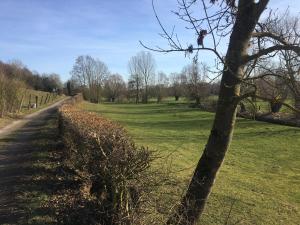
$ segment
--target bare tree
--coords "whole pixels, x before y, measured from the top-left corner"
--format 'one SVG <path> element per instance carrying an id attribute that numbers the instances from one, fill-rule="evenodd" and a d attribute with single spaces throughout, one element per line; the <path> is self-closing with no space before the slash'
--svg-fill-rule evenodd
<path id="1" fill-rule="evenodd" d="M 283 64 L 282 70 L 281 72 L 283 76 L 283 80 L 288 87 L 291 92 L 294 99 L 294 107 L 299 110 L 300 110 L 300 63 L 300 58 L 299 56 L 294 54 L 294 52 L 290 51 L 281 51 L 282 56 L 281 60 L 281 64 Z M 296 112 L 296 116 L 299 120 L 300 118 L 300 113 Z"/>
<path id="2" fill-rule="evenodd" d="M 163 98 L 166 94 L 169 81 L 167 75 L 163 72 L 158 72 L 155 86 L 155 94 L 157 98 L 157 103 L 160 103 Z"/>
<path id="3" fill-rule="evenodd" d="M 137 54 L 137 55 L 132 57 L 129 62 L 128 66 L 131 77 L 130 81 L 134 81 L 136 89 L 136 103 L 138 103 L 139 99 L 139 93 L 141 89 L 142 86 L 143 88 L 143 93 L 142 100 L 145 104 L 146 103 L 148 102 L 149 92 L 149 86 L 151 82 L 154 82 L 155 70 L 155 61 L 151 53 L 142 51 Z"/>
<path id="4" fill-rule="evenodd" d="M 193 62 L 193 63 L 185 67 L 184 68 L 182 72 L 187 78 L 187 94 L 189 98 L 196 101 L 196 105 L 200 105 L 201 104 L 201 100 L 209 95 L 209 89 L 208 85 L 205 81 L 205 78 L 208 77 L 208 73 L 207 66 L 203 63 L 199 66 L 198 62 L 194 61 Z"/>
<path id="5" fill-rule="evenodd" d="M 171 92 L 174 97 L 175 97 L 175 101 L 178 101 L 180 97 L 184 95 L 184 90 L 186 86 L 187 80 L 186 76 L 184 74 L 180 73 L 171 73 L 170 76 L 171 88 Z"/>
<path id="6" fill-rule="evenodd" d="M 100 102 L 102 88 L 103 90 L 104 82 L 109 74 L 108 67 L 103 62 L 97 59 L 95 59 L 90 56 L 80 56 L 76 59 L 72 72 L 71 70 L 72 78 L 74 81 L 75 79 L 79 86 L 81 86 L 84 91 L 84 94 L 87 99 L 91 101 L 96 103 Z"/>
<path id="7" fill-rule="evenodd" d="M 128 69 L 130 74 L 129 85 L 129 89 L 135 90 L 135 100 L 136 104 L 138 104 L 140 100 L 140 94 L 143 82 L 143 78 L 140 72 L 139 64 L 139 60 L 137 56 L 132 56 L 128 63 Z"/>
<path id="8" fill-rule="evenodd" d="M 141 75 L 143 78 L 144 89 L 143 100 L 144 103 L 148 103 L 149 92 L 148 88 L 149 88 L 150 83 L 154 81 L 155 73 L 155 60 L 150 52 L 146 52 L 142 51 L 137 54 L 138 61 L 138 65 L 139 71 Z"/>
<path id="9" fill-rule="evenodd" d="M 256 88 L 254 87 L 246 93 L 240 94 L 241 84 L 248 83 L 247 79 L 246 66 L 250 64 L 254 65 L 259 58 L 276 54 L 280 50 L 289 50 L 294 51 L 298 56 L 300 53 L 300 48 L 299 43 L 290 42 L 283 37 L 275 33 L 269 32 L 266 25 L 260 21 L 260 17 L 267 7 L 269 0 L 228 0 L 224 1 L 212 0 L 208 1 L 204 0 L 195 0 L 191 1 L 183 0 L 178 0 L 178 10 L 175 14 L 182 20 L 188 23 L 187 28 L 194 30 L 197 35 L 197 48 L 193 44 L 189 44 L 185 47 L 180 43 L 178 35 L 174 31 L 168 32 L 161 22 L 153 6 L 156 17 L 163 32 L 162 37 L 166 39 L 169 45 L 169 48 L 150 48 L 141 43 L 146 48 L 154 51 L 166 53 L 171 52 L 183 52 L 186 54 L 196 54 L 194 58 L 196 60 L 200 51 L 208 51 L 213 53 L 218 61 L 216 65 L 222 65 L 220 91 L 214 121 L 208 141 L 195 170 L 186 192 L 177 208 L 167 222 L 167 224 L 179 224 L 184 225 L 196 223 L 204 210 L 205 204 L 211 191 L 216 178 L 217 173 L 221 167 L 232 138 L 236 117 L 237 109 L 237 105 L 246 98 L 256 96 Z M 227 51 L 224 56 L 219 49 L 219 44 L 225 36 L 230 36 Z M 207 38 L 211 39 L 211 44 L 205 44 Z M 202 9 L 196 11 L 194 7 L 201 7 Z M 250 45 L 255 45 L 250 53 Z M 191 12 L 197 12 L 198 18 Z"/>
<path id="10" fill-rule="evenodd" d="M 112 74 L 110 75 L 109 75 L 107 80 L 105 82 L 105 94 L 108 100 L 112 102 L 115 102 L 116 98 L 117 99 L 123 94 L 126 87 L 125 83 L 121 75 L 117 74 Z"/>
<path id="11" fill-rule="evenodd" d="M 255 60 L 255 64 L 251 66 L 254 72 L 249 74 L 246 79 L 248 82 L 255 81 L 254 84 L 256 84 L 259 92 L 257 97 L 267 101 L 271 104 L 272 112 L 277 112 L 283 104 L 284 105 L 290 108 L 299 116 L 299 112 L 300 87 L 299 82 L 300 78 L 299 73 L 300 66 L 299 59 L 300 61 L 299 53 L 296 51 L 288 49 L 280 49 L 274 54 L 261 57 Z M 260 36 L 262 32 L 271 34 L 275 37 L 280 37 L 273 40 L 273 44 L 284 44 L 289 43 L 296 46 L 300 44 L 300 39 L 299 35 L 300 31 L 300 25 L 298 17 L 291 16 L 288 10 L 283 14 L 277 15 L 270 13 L 267 19 L 257 28 L 259 36 L 258 40 L 253 40 L 254 48 L 257 44 L 258 47 L 269 45 L 268 41 L 265 37 L 261 38 Z M 294 99 L 294 107 L 292 108 L 284 102 L 288 96 L 288 91 L 291 93 Z"/>
<path id="12" fill-rule="evenodd" d="M 289 88 L 291 92 L 294 99 L 294 107 L 300 111 L 300 58 L 298 53 L 297 55 L 294 51 L 288 50 L 281 50 L 279 53 L 279 66 L 278 75 L 280 75 L 282 80 Z M 287 12 L 285 18 L 281 20 L 274 24 L 275 29 L 278 33 L 282 35 L 284 34 L 286 39 L 290 42 L 295 43 L 295 44 L 300 43 L 300 21 L 298 17 L 289 16 L 289 12 Z M 296 113 L 296 117 L 300 119 L 300 113 Z M 298 35 L 292 35 L 296 33 Z"/>
<path id="13" fill-rule="evenodd" d="M 44 91 L 51 92 L 59 92 L 59 90 L 61 90 L 63 85 L 58 74 L 53 73 L 49 74 L 44 73 L 44 74 L 41 75 L 42 80 L 42 84 Z"/>

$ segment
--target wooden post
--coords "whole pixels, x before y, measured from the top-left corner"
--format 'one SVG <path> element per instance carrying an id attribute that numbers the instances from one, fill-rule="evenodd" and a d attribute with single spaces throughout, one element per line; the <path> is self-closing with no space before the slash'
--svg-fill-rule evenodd
<path id="1" fill-rule="evenodd" d="M 36 109 L 38 106 L 38 96 L 35 96 L 36 104 Z"/>
<path id="2" fill-rule="evenodd" d="M 43 97 L 45 97 L 43 95 L 41 96 L 40 105 L 42 105 L 43 101 Z"/>
<path id="3" fill-rule="evenodd" d="M 31 108 L 31 95 L 30 93 L 29 97 L 28 110 Z"/>
<path id="4" fill-rule="evenodd" d="M 47 94 L 44 102 L 45 105 L 47 102 L 48 96 L 48 92 Z"/>

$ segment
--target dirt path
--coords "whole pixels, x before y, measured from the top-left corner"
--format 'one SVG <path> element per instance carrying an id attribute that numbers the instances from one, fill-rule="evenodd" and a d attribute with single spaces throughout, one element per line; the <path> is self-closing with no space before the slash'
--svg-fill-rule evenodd
<path id="1" fill-rule="evenodd" d="M 0 130 L 0 224 L 39 224 L 34 221 L 28 222 L 33 214 L 37 218 L 47 214 L 44 209 L 36 210 L 37 209 L 35 196 L 39 193 L 47 193 L 55 183 L 46 179 L 53 172 L 45 166 L 49 160 L 49 151 L 56 145 L 57 133 L 57 108 L 66 98 L 42 110 L 27 116 L 19 120 Z M 39 176 L 44 179 L 38 179 Z M 38 194 L 39 197 L 44 195 Z M 32 209 L 36 209 L 34 213 Z"/>
<path id="2" fill-rule="evenodd" d="M 39 119 L 39 117 L 44 117 L 45 113 L 46 114 L 53 109 L 55 109 L 65 101 L 69 98 L 65 98 L 57 102 L 52 105 L 38 111 L 34 113 L 28 115 L 21 119 L 13 121 L 12 123 L 0 129 L 0 138 L 11 133 L 19 128 L 23 127 L 24 126 L 29 122 L 36 119 Z"/>

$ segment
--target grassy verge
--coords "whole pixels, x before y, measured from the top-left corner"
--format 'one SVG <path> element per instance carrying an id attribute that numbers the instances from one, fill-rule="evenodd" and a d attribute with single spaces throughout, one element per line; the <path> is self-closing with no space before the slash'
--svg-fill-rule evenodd
<path id="1" fill-rule="evenodd" d="M 242 119 L 238 119 L 234 135 L 233 141 L 210 198 L 203 218 L 199 224 L 224 224 L 229 211 L 231 211 L 227 224 L 297 224 L 300 220 L 300 192 L 299 188 L 300 182 L 300 155 L 299 151 L 300 141 L 300 129 Z M 195 109 L 188 108 L 185 104 L 151 104 L 147 105 L 121 104 L 97 104 L 84 103 L 80 106 L 89 111 L 93 111 L 118 121 L 125 126 L 133 137 L 136 143 L 148 146 L 152 149 L 156 149 L 168 158 L 164 158 L 155 166 L 169 165 L 172 172 L 176 175 L 178 183 L 187 183 L 206 143 L 213 120 L 213 114 Z"/>

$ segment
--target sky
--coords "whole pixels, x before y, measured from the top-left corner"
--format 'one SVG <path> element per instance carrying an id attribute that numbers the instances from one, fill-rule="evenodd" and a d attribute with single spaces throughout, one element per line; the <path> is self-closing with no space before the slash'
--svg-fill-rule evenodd
<path id="1" fill-rule="evenodd" d="M 40 73 L 58 73 L 64 82 L 69 79 L 71 70 L 76 58 L 81 55 L 90 55 L 106 63 L 112 73 L 118 73 L 128 80 L 128 60 L 137 53 L 145 49 L 139 44 L 139 39 L 151 47 L 168 45 L 159 35 L 161 31 L 153 12 L 150 0 L 0 0 L 0 25 L 1 29 L 0 38 L 0 60 L 6 62 L 13 60 L 21 60 L 30 70 L 34 70 Z M 169 31 L 176 24 L 175 28 L 183 44 L 193 43 L 196 39 L 194 32 L 186 30 L 184 24 L 178 20 L 171 10 L 176 10 L 176 0 L 155 0 L 156 8 L 162 22 Z M 182 53 L 171 53 L 167 54 L 153 53 L 156 60 L 157 71 L 163 71 L 167 73 L 178 72 L 191 60 Z M 270 8 L 282 10 L 289 6 L 292 13 L 300 13 L 300 0 L 270 0 Z M 206 61 L 209 65 L 214 63 L 214 56 L 208 53 L 201 53 L 199 60 Z M 226 50 L 226 43 L 221 48 Z"/>

